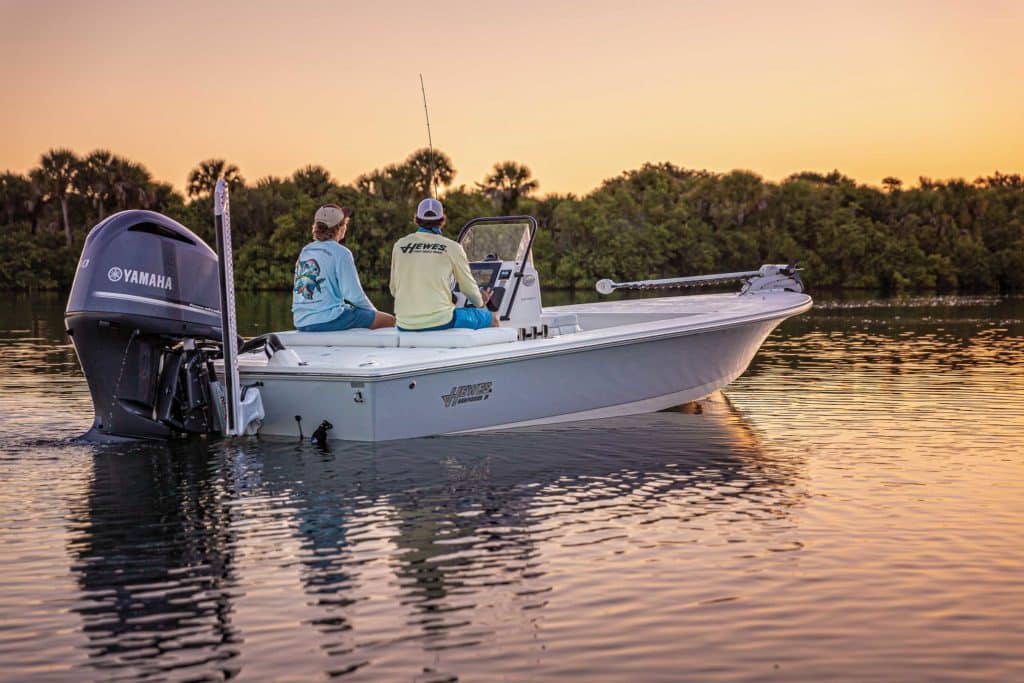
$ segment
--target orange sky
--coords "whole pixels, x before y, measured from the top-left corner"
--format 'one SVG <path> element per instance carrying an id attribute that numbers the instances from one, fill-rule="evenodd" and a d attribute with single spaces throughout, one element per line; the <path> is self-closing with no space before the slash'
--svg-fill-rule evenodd
<path id="1" fill-rule="evenodd" d="M 799 2 L 483 2 L 103 2 L 0 0 L 0 168 L 24 172 L 50 147 L 65 146 L 82 153 L 101 146 L 146 164 L 155 175 L 182 188 L 187 172 L 201 159 L 219 155 L 238 165 L 247 179 L 286 174 L 307 163 L 322 163 L 341 181 L 402 158 L 427 141 L 417 74 L 425 74 L 435 145 L 451 155 L 459 172 L 455 184 L 479 181 L 495 161 L 511 159 L 530 165 L 544 192 L 586 192 L 606 178 L 650 160 L 721 171 L 745 167 L 775 180 L 797 171 L 838 169 L 863 182 L 878 184 L 885 175 L 971 178 L 994 171 L 1024 172 L 1024 2 Z"/>

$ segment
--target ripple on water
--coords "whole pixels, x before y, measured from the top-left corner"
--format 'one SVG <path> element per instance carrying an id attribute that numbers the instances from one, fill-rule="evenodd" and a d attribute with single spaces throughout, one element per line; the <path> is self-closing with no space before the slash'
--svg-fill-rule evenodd
<path id="1" fill-rule="evenodd" d="M 166 446 L 96 446 L 73 441 L 91 422 L 89 395 L 56 321 L 27 318 L 8 325 L 0 368 L 0 556 L 5 578 L 0 584 L 0 679 L 231 678 L 321 680 L 326 675 L 362 680 L 816 680 L 1017 679 L 1024 677 L 1024 552 L 1019 541 L 1024 508 L 1024 364 L 1024 328 L 1019 302 L 984 298 L 830 306 L 788 323 L 767 342 L 751 369 L 726 392 L 692 410 L 535 429 L 379 444 L 332 444 L 328 451 L 289 441 L 196 442 Z"/>

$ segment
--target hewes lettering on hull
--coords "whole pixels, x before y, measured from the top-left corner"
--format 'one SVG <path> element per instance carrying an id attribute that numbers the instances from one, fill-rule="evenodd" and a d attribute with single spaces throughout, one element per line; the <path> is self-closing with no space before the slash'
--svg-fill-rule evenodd
<path id="1" fill-rule="evenodd" d="M 107 277 L 112 282 L 119 282 L 123 281 L 127 284 L 136 284 L 160 289 L 168 291 L 173 290 L 173 281 L 172 277 L 150 272 L 114 266 L 108 270 Z"/>
<path id="2" fill-rule="evenodd" d="M 446 408 L 450 408 L 458 405 L 487 399 L 491 395 L 493 382 L 485 382 L 481 383 L 458 386 L 453 386 L 450 394 L 443 394 L 441 397 Z"/>

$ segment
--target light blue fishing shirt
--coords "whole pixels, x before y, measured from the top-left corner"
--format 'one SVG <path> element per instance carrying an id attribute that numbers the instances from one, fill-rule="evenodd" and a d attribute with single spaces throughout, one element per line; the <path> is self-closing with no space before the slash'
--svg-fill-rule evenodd
<path id="1" fill-rule="evenodd" d="M 362 288 L 351 251 L 334 240 L 313 241 L 302 248 L 296 263 L 292 306 L 293 322 L 296 327 L 312 325 L 332 321 L 348 309 L 354 307 L 376 310 Z"/>

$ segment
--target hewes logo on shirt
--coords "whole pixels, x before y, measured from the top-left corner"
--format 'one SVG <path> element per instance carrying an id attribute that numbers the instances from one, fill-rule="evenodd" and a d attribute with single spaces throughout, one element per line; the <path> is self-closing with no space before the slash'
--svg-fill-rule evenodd
<path id="1" fill-rule="evenodd" d="M 107 277 L 112 282 L 124 282 L 127 284 L 135 284 L 147 286 L 170 291 L 173 287 L 173 281 L 172 277 L 145 271 L 141 271 L 133 269 L 114 266 L 108 270 Z"/>
<path id="2" fill-rule="evenodd" d="M 404 253 L 445 253 L 447 249 L 446 244 L 436 243 L 413 242 L 400 247 L 400 250 Z"/>

